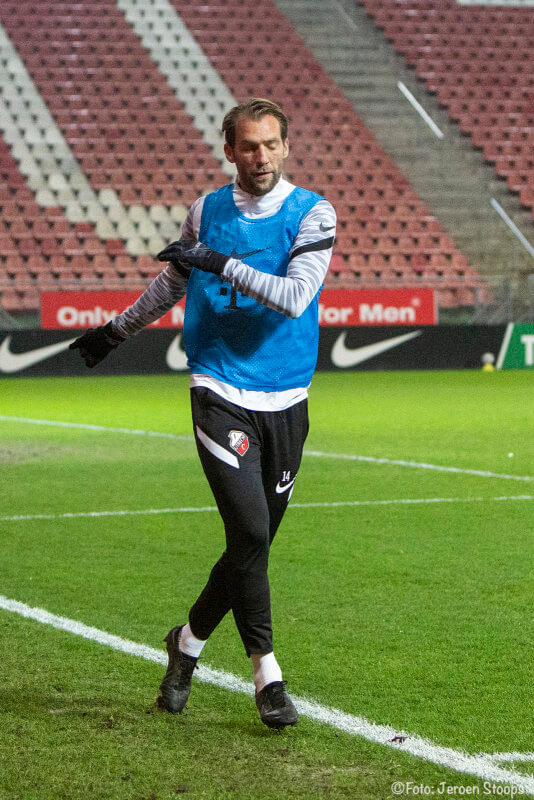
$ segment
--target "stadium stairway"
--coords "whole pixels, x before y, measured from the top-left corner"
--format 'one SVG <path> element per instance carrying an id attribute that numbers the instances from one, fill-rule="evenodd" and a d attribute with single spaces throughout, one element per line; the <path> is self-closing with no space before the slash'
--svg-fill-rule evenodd
<path id="1" fill-rule="evenodd" d="M 532 240 L 532 218 L 515 197 L 471 144 L 414 74 L 364 9 L 353 0 L 275 0 L 277 6 L 289 20 L 313 54 L 344 93 L 354 109 L 409 180 L 420 196 L 479 273 L 485 276 L 507 275 L 516 280 L 520 293 L 526 276 L 534 271 L 533 260 L 491 204 L 491 198 L 495 199 L 523 232 Z M 440 140 L 397 87 L 400 80 L 422 105 L 444 135 Z"/>

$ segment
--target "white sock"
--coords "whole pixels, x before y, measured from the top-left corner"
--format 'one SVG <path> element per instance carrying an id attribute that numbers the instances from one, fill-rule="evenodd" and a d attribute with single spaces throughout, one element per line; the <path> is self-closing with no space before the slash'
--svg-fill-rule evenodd
<path id="1" fill-rule="evenodd" d="M 188 622 L 182 629 L 180 633 L 179 646 L 180 651 L 190 656 L 197 658 L 199 657 L 207 640 L 200 640 L 194 636 Z"/>
<path id="2" fill-rule="evenodd" d="M 254 675 L 254 681 L 256 692 L 258 692 L 270 683 L 277 681 L 282 681 L 282 674 L 281 669 L 275 657 L 273 652 L 266 654 L 252 654 L 251 657 L 253 665 Z"/>

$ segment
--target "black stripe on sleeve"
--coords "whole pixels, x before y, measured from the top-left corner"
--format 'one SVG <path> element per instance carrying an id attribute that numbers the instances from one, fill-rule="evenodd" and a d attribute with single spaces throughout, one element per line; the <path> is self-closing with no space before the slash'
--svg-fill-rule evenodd
<path id="1" fill-rule="evenodd" d="M 329 249 L 333 246 L 335 239 L 333 236 L 328 238 L 320 240 L 298 247 L 291 255 L 290 260 L 291 260 L 297 256 L 307 252 L 313 252 L 322 250 Z"/>

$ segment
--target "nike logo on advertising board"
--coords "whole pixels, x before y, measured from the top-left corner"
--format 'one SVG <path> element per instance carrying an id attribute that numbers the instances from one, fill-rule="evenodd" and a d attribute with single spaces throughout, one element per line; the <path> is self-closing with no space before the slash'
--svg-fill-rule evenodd
<path id="1" fill-rule="evenodd" d="M 25 352 L 21 353 L 13 353 L 10 348 L 11 336 L 7 336 L 2 342 L 0 346 L 0 372 L 11 374 L 24 370 L 66 350 L 76 337 L 71 339 Z"/>
<path id="2" fill-rule="evenodd" d="M 181 348 L 181 341 L 182 337 L 179 333 L 171 342 L 167 350 L 166 357 L 166 361 L 169 368 L 173 370 L 180 371 L 186 370 L 188 368 L 187 357 L 185 353 Z"/>
<path id="3" fill-rule="evenodd" d="M 347 368 L 362 363 L 421 335 L 422 331 L 417 331 L 380 341 L 372 344 L 356 348 L 348 348 L 345 343 L 346 339 L 346 332 L 342 333 L 335 342 L 331 355 L 332 363 L 336 366 L 342 368 Z"/>

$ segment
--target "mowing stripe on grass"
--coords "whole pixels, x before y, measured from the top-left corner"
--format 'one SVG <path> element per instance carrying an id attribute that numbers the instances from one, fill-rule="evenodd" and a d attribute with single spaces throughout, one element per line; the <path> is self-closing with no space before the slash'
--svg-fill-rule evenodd
<path id="1" fill-rule="evenodd" d="M 394 748 L 439 765 L 489 781 L 504 783 L 517 787 L 518 792 L 534 795 L 534 776 L 523 775 L 512 770 L 500 767 L 490 755 L 472 755 L 436 744 L 427 739 L 372 722 L 363 717 L 356 716 L 306 699 L 293 697 L 296 707 L 301 715 L 343 731 L 349 734 L 361 736 L 367 740 Z M 141 657 L 165 666 L 168 657 L 161 651 L 108 633 L 74 620 L 52 614 L 44 609 L 31 607 L 25 604 L 0 595 L 0 608 L 19 615 L 101 644 L 130 655 Z M 199 680 L 231 691 L 253 695 L 254 685 L 230 673 L 213 669 L 206 665 L 199 665 L 196 675 Z"/>
<path id="2" fill-rule="evenodd" d="M 421 462 L 348 454 L 330 453 L 319 451 L 304 450 L 303 456 L 363 462 L 437 471 L 471 475 L 482 477 L 529 482 L 534 482 L 534 476 L 520 476 L 483 470 L 437 465 Z M 166 438 L 192 442 L 194 437 L 190 435 L 180 435 L 171 433 L 137 429 L 131 429 L 120 427 L 112 427 L 90 424 L 36 419 L 14 416 L 0 415 L 0 421 L 6 421 L 57 427 L 70 428 L 135 435 L 144 435 L 152 437 Z"/>
<path id="3" fill-rule="evenodd" d="M 291 503 L 287 508 L 294 509 L 382 506 L 454 503 L 521 501 L 534 501 L 534 496 L 528 495 L 519 495 L 517 496 L 480 497 L 454 498 L 425 498 L 403 499 L 319 502 L 303 503 Z M 217 511 L 216 506 L 204 506 L 200 507 L 186 507 L 151 509 L 117 510 L 110 510 L 87 512 L 68 512 L 57 514 L 43 514 L 0 516 L 0 521 L 5 522 L 69 519 L 153 515 L 167 514 L 212 512 Z"/>

